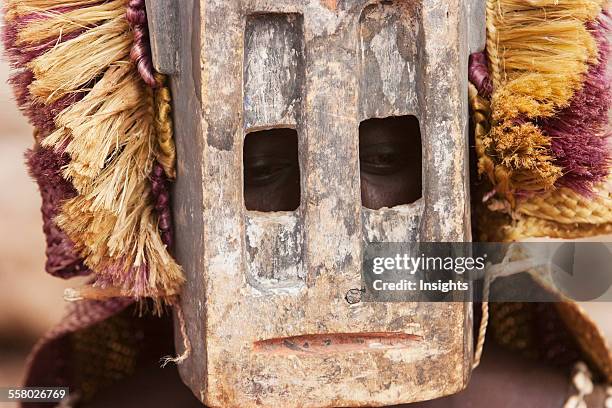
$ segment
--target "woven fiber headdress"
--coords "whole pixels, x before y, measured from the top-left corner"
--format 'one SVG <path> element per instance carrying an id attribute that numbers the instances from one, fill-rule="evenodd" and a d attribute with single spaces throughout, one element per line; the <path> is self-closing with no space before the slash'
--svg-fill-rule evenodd
<path id="1" fill-rule="evenodd" d="M 488 33 L 486 54 L 471 55 L 470 79 L 479 93 L 472 92 L 471 103 L 475 112 L 478 171 L 489 182 L 483 201 L 488 207 L 479 223 L 484 240 L 512 240 L 528 237 L 575 238 L 612 232 L 612 199 L 609 186 L 610 160 L 608 113 L 611 105 L 610 80 L 606 73 L 609 55 L 609 17 L 603 8 L 608 1 L 594 0 L 488 0 L 487 28 Z"/>
<path id="2" fill-rule="evenodd" d="M 531 238 L 575 239 L 612 233 L 612 185 L 610 181 L 610 129 L 608 117 L 612 102 L 608 65 L 610 50 L 610 17 L 606 9 L 607 1 L 597 0 L 487 0 L 487 52 L 474 54 L 470 57 L 470 104 L 472 109 L 482 204 L 477 211 L 477 223 L 481 240 L 506 242 Z M 575 302 L 545 303 L 497 303 L 491 305 L 490 332 L 498 342 L 515 350 L 563 363 L 583 355 L 609 383 L 612 379 L 612 354 L 600 330 Z"/>
<path id="3" fill-rule="evenodd" d="M 144 0 L 6 0 L 5 5 L 5 23 L 4 42 L 8 59 L 15 70 L 11 80 L 19 106 L 35 127 L 35 146 L 27 154 L 28 164 L 41 189 L 45 230 L 47 236 L 48 272 L 63 277 L 92 274 L 92 286 L 75 295 L 96 298 L 111 296 L 150 297 L 169 300 L 177 294 L 184 279 L 181 270 L 168 251 L 172 241 L 169 207 L 168 180 L 173 179 L 175 157 L 170 118 L 170 95 L 162 77 L 153 72 L 150 56 Z"/>

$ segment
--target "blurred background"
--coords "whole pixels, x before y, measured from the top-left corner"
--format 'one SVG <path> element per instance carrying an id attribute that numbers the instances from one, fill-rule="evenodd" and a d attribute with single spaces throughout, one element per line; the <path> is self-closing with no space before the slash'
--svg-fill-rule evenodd
<path id="1" fill-rule="evenodd" d="M 73 285 L 48 275 L 44 272 L 45 246 L 40 209 L 41 202 L 36 185 L 28 175 L 24 162 L 23 153 L 33 142 L 31 127 L 21 115 L 12 99 L 11 89 L 6 83 L 10 70 L 3 60 L 0 64 L 0 330 L 0 386 L 17 385 L 21 383 L 26 355 L 36 340 L 61 318 L 64 306 L 63 293 L 64 288 Z"/>

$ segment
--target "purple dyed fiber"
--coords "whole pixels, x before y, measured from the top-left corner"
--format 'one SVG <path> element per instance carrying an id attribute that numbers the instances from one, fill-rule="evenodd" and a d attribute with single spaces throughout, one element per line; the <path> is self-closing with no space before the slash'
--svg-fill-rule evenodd
<path id="1" fill-rule="evenodd" d="M 20 46 L 15 44 L 18 31 L 24 26 L 31 22 L 49 17 L 49 13 L 33 13 L 20 17 L 7 21 L 4 29 L 3 38 L 6 54 L 13 68 L 22 69 L 9 78 L 9 82 L 12 86 L 18 105 L 31 124 L 43 131 L 50 132 L 55 128 L 54 118 L 63 110 L 84 97 L 82 93 L 67 95 L 48 105 L 35 101 L 29 91 L 29 87 L 35 78 L 31 70 L 23 68 L 35 58 L 43 54 L 58 44 L 76 38 L 84 32 L 86 28 L 81 29 L 60 38 L 51 38 L 34 45 L 29 44 Z M 72 10 L 77 7 L 64 7 L 53 10 L 56 14 Z"/>
<path id="2" fill-rule="evenodd" d="M 21 29 L 34 22 L 44 20 L 59 14 L 63 14 L 81 8 L 78 6 L 63 6 L 43 12 L 35 12 L 25 15 L 16 17 L 8 21 L 5 21 L 5 25 L 2 37 L 7 56 L 13 67 L 23 66 L 58 44 L 75 38 L 87 30 L 85 27 L 60 37 L 51 37 L 36 44 L 16 44 L 18 33 Z"/>
<path id="3" fill-rule="evenodd" d="M 29 102 L 31 98 L 28 87 L 34 80 L 34 73 L 30 70 L 23 70 L 14 74 L 9 78 L 8 82 L 11 86 L 17 103 L 20 108 L 24 109 Z"/>
<path id="4" fill-rule="evenodd" d="M 50 149 L 39 147 L 34 150 L 27 150 L 26 159 L 31 175 L 38 184 L 42 199 L 43 230 L 46 236 L 47 252 L 46 270 L 49 274 L 66 279 L 76 276 L 88 275 L 90 271 L 86 268 L 75 250 L 73 243 L 61 229 L 55 224 L 54 219 L 59 212 L 60 204 L 65 200 L 75 196 L 76 192 L 70 183 L 61 176 L 61 169 L 68 161 L 67 156 L 59 154 Z"/>
<path id="5" fill-rule="evenodd" d="M 80 92 L 66 95 L 56 101 L 49 104 L 45 104 L 38 102 L 31 102 L 27 107 L 25 112 L 30 119 L 31 123 L 38 128 L 45 131 L 52 131 L 55 127 L 55 118 L 64 110 L 80 100 L 84 97 L 84 93 Z"/>
<path id="6" fill-rule="evenodd" d="M 485 98 L 490 98 L 493 90 L 492 82 L 490 78 L 487 61 L 487 57 L 485 52 L 478 52 L 470 55 L 469 60 L 469 68 L 468 73 L 469 81 L 474 84 L 481 96 Z"/>
<path id="7" fill-rule="evenodd" d="M 78 37 L 82 34 L 87 31 L 87 27 L 64 35 L 60 38 L 52 38 L 46 41 L 33 45 L 22 46 L 17 48 L 15 48 L 14 55 L 15 62 L 22 65 L 26 65 L 36 58 L 45 53 L 54 47 L 61 43 L 66 42 Z"/>
<path id="8" fill-rule="evenodd" d="M 149 86 L 154 88 L 159 85 L 155 79 L 147 22 L 145 0 L 129 0 L 126 17 L 132 29 L 134 37 L 132 48 L 129 56 L 136 66 L 139 73 L 144 82 Z"/>
<path id="9" fill-rule="evenodd" d="M 50 132 L 54 130 L 55 126 L 55 117 L 65 109 L 82 99 L 85 94 L 80 92 L 66 95 L 54 102 L 49 104 L 44 104 L 33 100 L 28 88 L 34 79 L 33 73 L 29 70 L 24 70 L 13 75 L 9 78 L 9 82 L 12 86 L 17 103 L 23 113 L 29 120 L 32 125 L 45 132 Z"/>
<path id="10" fill-rule="evenodd" d="M 553 118 L 540 122 L 540 128 L 553 139 L 551 148 L 556 158 L 556 164 L 563 168 L 564 174 L 558 181 L 558 185 L 568 187 L 584 195 L 589 195 L 592 191 L 593 184 L 604 180 L 609 173 L 610 161 L 610 154 L 607 139 L 610 135 L 608 128 L 608 112 L 611 106 L 611 98 L 610 79 L 606 73 L 610 50 L 610 45 L 607 38 L 609 27 L 605 20 L 601 19 L 587 24 L 587 26 L 598 43 L 599 51 L 599 59 L 597 64 L 591 65 L 586 75 L 582 89 L 577 92 L 572 99 L 569 106 L 561 111 Z"/>
<path id="11" fill-rule="evenodd" d="M 157 162 L 155 162 L 152 173 L 150 177 L 151 183 L 152 194 L 158 219 L 158 228 L 160 232 L 163 243 L 169 248 L 171 248 L 173 244 L 173 236 L 172 221 L 170 207 L 170 197 L 169 182 L 162 166 Z"/>
<path id="12" fill-rule="evenodd" d="M 121 258 L 108 265 L 105 265 L 103 274 L 99 274 L 95 279 L 95 286 L 102 288 L 112 287 L 127 288 L 137 297 L 149 295 L 148 291 L 149 269 L 147 265 L 134 266 L 130 268 L 126 269 L 125 258 Z M 173 245 L 173 238 L 172 221 L 170 207 L 170 200 L 169 181 L 166 176 L 163 167 L 156 161 L 150 176 L 152 196 L 158 221 L 158 228 L 163 243 L 169 248 Z"/>
<path id="13" fill-rule="evenodd" d="M 608 113 L 612 104 L 612 93 L 607 68 L 611 46 L 607 37 L 610 30 L 609 14 L 605 13 L 600 19 L 587 23 L 587 27 L 598 43 L 599 54 L 597 63 L 591 65 L 584 78 L 583 87 L 573 96 L 569 106 L 562 110 L 553 118 L 540 120 L 536 122 L 545 134 L 551 137 L 551 149 L 555 158 L 555 163 L 563 169 L 564 174 L 557 182 L 557 186 L 565 186 L 585 195 L 591 194 L 594 183 L 602 181 L 608 176 L 610 168 L 610 148 L 608 142 L 610 134 L 608 127 Z M 490 98 L 492 91 L 492 85 L 487 66 L 486 52 L 471 54 L 469 61 L 469 79 L 476 87 L 481 96 Z"/>
<path id="14" fill-rule="evenodd" d="M 132 297 L 143 297 L 150 296 L 149 285 L 150 270 L 147 264 L 126 268 L 126 259 L 123 257 L 103 266 L 103 274 L 97 274 L 92 282 L 93 286 L 104 289 L 107 288 L 119 288 L 128 291 Z"/>

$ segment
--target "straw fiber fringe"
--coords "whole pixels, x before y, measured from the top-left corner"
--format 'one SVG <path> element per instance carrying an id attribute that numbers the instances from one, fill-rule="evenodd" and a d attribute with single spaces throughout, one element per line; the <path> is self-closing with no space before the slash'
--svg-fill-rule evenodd
<path id="1" fill-rule="evenodd" d="M 131 45 L 131 37 L 125 17 L 120 17 L 102 24 L 87 31 L 75 39 L 62 43 L 32 61 L 29 66 L 36 78 L 28 88 L 35 99 L 46 104 L 53 102 L 66 95 L 82 89 L 91 81 L 97 79 L 112 64 L 125 59 L 129 54 L 129 49 Z"/>
<path id="2" fill-rule="evenodd" d="M 54 117 L 60 112 L 82 97 L 82 93 L 75 92 L 65 96 L 50 104 L 45 104 L 34 99 L 30 92 L 29 87 L 35 79 L 34 74 L 28 66 L 33 60 L 61 44 L 77 37 L 86 30 L 82 27 L 78 30 L 70 32 L 64 32 L 58 37 L 49 37 L 42 41 L 21 44 L 17 43 L 18 37 L 24 28 L 35 28 L 49 20 L 58 20 L 65 21 L 64 19 L 52 18 L 62 11 L 68 11 L 71 7 L 65 7 L 61 9 L 57 8 L 52 9 L 53 13 L 37 8 L 29 13 L 6 22 L 3 31 L 3 41 L 6 55 L 9 62 L 16 72 L 11 75 L 9 82 L 12 86 L 19 107 L 35 127 L 45 132 L 51 132 L 54 128 Z M 48 36 L 47 32 L 41 31 L 43 36 Z M 26 2 L 18 4 L 23 7 Z"/>
<path id="3" fill-rule="evenodd" d="M 583 74 L 588 70 L 587 62 L 595 62 L 597 57 L 597 44 L 584 25 L 588 21 L 594 20 L 601 12 L 604 1 L 600 0 L 489 0 L 487 17 L 489 29 L 488 47 L 487 51 L 492 72 L 493 85 L 496 93 L 507 89 L 512 90 L 511 94 L 520 95 L 519 100 L 525 104 L 515 108 L 509 103 L 499 100 L 500 109 L 507 109 L 509 114 L 524 114 L 530 117 L 543 117 L 552 115 L 558 107 L 566 106 L 576 90 L 581 87 Z"/>
<path id="4" fill-rule="evenodd" d="M 68 6 L 66 7 L 39 11 L 35 8 L 31 9 L 31 12 L 23 19 L 25 23 L 16 36 L 16 45 L 23 46 L 39 43 L 69 35 L 75 32 L 79 32 L 86 28 L 94 27 L 100 23 L 121 17 L 124 12 L 121 8 L 125 5 L 125 0 L 115 0 L 107 2 L 101 2 L 85 9 Z M 36 20 L 37 24 L 31 24 L 32 20 Z"/>
<path id="5" fill-rule="evenodd" d="M 95 110 L 99 102 L 95 88 L 92 100 L 85 99 L 63 113 L 67 115 L 72 114 L 77 126 L 81 125 L 83 106 L 91 105 L 92 110 L 84 109 L 88 113 L 86 126 L 98 125 L 101 129 L 79 134 L 83 137 L 77 139 L 75 130 L 68 127 L 73 137 L 65 150 L 73 153 L 73 161 L 66 167 L 65 174 L 70 177 L 81 195 L 66 202 L 57 222 L 76 243 L 91 269 L 104 271 L 97 276 L 97 284 L 102 287 L 119 287 L 127 294 L 135 296 L 155 296 L 156 292 L 167 295 L 176 294 L 183 279 L 180 269 L 169 255 L 159 233 L 157 218 L 152 200 L 142 200 L 151 196 L 149 177 L 153 169 L 153 149 L 156 142 L 156 137 L 152 107 L 152 91 L 141 84 L 140 93 L 132 95 L 133 88 L 125 93 L 125 105 L 112 107 L 110 115 Z M 132 79 L 132 83 L 140 83 L 135 72 L 121 68 L 107 70 L 107 75 L 119 80 L 119 89 L 123 90 L 123 81 Z M 97 151 L 107 155 L 102 168 L 96 167 L 101 163 L 95 158 L 84 157 L 80 152 Z M 133 106 L 131 101 L 146 101 L 139 107 Z M 62 146 L 65 140 L 59 139 L 55 145 Z M 108 141 L 98 136 L 107 135 Z M 63 123 L 60 117 L 57 123 Z"/>
<path id="6" fill-rule="evenodd" d="M 143 142 L 148 135 L 154 134 L 151 117 L 153 108 L 142 101 L 147 98 L 147 90 L 139 83 L 137 74 L 133 72 L 133 67 L 128 64 L 110 67 L 103 76 L 83 99 L 61 113 L 56 119 L 57 130 L 44 140 L 44 146 L 61 146 L 71 158 L 71 162 L 65 167 L 64 174 L 73 184 L 80 194 L 88 194 L 92 191 L 94 179 L 98 178 L 106 167 L 108 160 L 119 160 L 124 153 L 117 153 L 133 143 Z M 113 196 L 105 200 L 107 206 L 119 197 Z"/>
<path id="7" fill-rule="evenodd" d="M 537 119 L 551 117 L 560 109 L 567 107 L 575 93 L 582 88 L 584 74 L 589 70 L 589 64 L 597 61 L 597 46 L 596 41 L 585 26 L 586 22 L 595 19 L 601 11 L 603 0 L 487 0 L 487 26 L 488 32 L 487 47 L 493 92 L 491 103 L 492 111 L 492 127 L 489 138 L 484 141 L 485 152 L 494 164 L 488 175 L 495 181 L 497 192 L 514 204 L 514 195 L 517 191 L 530 192 L 539 192 L 551 189 L 564 172 L 557 164 L 551 148 L 551 140 L 536 123 Z"/>
<path id="8" fill-rule="evenodd" d="M 100 3 L 100 0 L 54 0 L 51 2 L 48 0 L 4 0 L 6 12 L 4 18 L 8 21 L 12 20 L 17 17 L 29 14 L 33 12 L 44 11 L 61 7 L 80 7 L 84 8 L 88 6 L 92 6 Z"/>
<path id="9" fill-rule="evenodd" d="M 63 167 L 62 176 L 72 183 L 75 196 L 64 201 L 55 221 L 71 241 L 95 276 L 91 291 L 103 294 L 170 299 L 178 293 L 184 280 L 181 269 L 169 254 L 168 247 L 172 242 L 168 190 L 162 173 L 173 175 L 174 154 L 169 113 L 169 93 L 157 95 L 141 78 L 136 61 L 129 60 L 135 37 L 127 17 L 127 0 L 99 1 L 85 1 L 9 0 L 6 4 L 7 34 L 4 39 L 13 47 L 8 51 L 14 66 L 22 70 L 14 82 L 22 107 L 31 113 L 34 106 L 54 107 L 47 110 L 43 124 L 54 131 L 42 141 L 44 146 L 70 159 Z M 47 44 L 53 40 L 50 36 L 57 36 L 54 46 L 46 47 L 26 64 L 22 64 L 24 56 L 17 51 L 18 44 Z M 68 33 L 70 39 L 60 39 L 64 32 Z"/>

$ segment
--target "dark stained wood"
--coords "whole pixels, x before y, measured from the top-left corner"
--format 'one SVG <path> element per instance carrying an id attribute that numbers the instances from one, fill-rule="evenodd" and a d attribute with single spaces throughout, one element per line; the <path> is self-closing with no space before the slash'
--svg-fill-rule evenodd
<path id="1" fill-rule="evenodd" d="M 206 388 L 206 340 L 204 328 L 206 310 L 202 306 L 204 294 L 203 269 L 204 244 L 203 239 L 203 193 L 202 174 L 203 146 L 201 116 L 200 33 L 200 0 L 147 0 L 149 23 L 152 39 L 156 69 L 169 74 L 173 101 L 173 117 L 177 155 L 177 179 L 173 186 L 172 203 L 175 238 L 173 252 L 188 278 L 182 293 L 181 302 L 188 323 L 187 332 L 191 347 L 190 357 L 179 366 L 181 377 L 199 399 L 203 398 L 199 391 Z M 175 333 L 177 353 L 183 353 L 183 341 L 180 328 L 175 317 Z"/>
<path id="2" fill-rule="evenodd" d="M 468 34 L 468 45 L 469 53 L 483 51 L 485 47 L 486 37 L 486 0 L 467 0 L 468 18 L 468 22 L 467 26 Z"/>
<path id="3" fill-rule="evenodd" d="M 179 67 L 179 59 L 182 55 L 179 48 L 181 44 L 180 36 L 183 29 L 180 25 L 180 17 L 179 5 L 182 5 L 182 0 L 146 0 L 147 16 L 150 30 L 150 38 L 154 67 L 158 72 L 166 74 L 176 74 Z"/>

